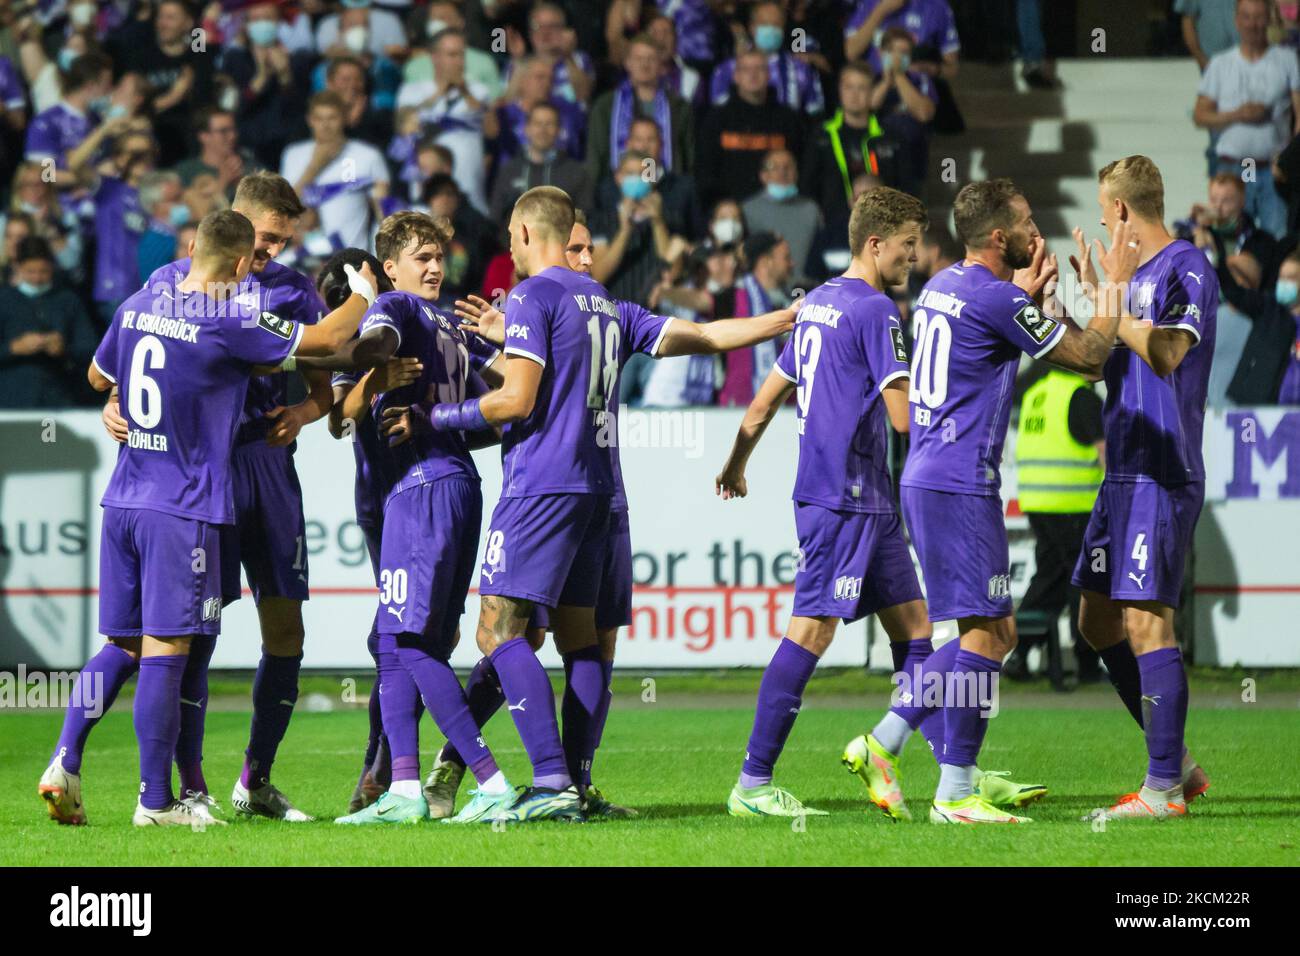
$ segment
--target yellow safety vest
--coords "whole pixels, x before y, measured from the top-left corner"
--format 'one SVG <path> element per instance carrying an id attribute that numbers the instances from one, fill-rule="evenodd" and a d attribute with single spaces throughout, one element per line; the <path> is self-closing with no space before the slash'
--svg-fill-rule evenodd
<path id="1" fill-rule="evenodd" d="M 1016 445 L 1017 477 L 1020 509 L 1025 512 L 1056 513 L 1083 513 L 1092 510 L 1104 473 L 1096 446 L 1079 444 L 1071 434 L 1068 425 L 1068 415 L 1071 398 L 1078 389 L 1090 387 L 1084 379 L 1072 373 L 1054 369 L 1026 391 L 1022 403 Z"/>

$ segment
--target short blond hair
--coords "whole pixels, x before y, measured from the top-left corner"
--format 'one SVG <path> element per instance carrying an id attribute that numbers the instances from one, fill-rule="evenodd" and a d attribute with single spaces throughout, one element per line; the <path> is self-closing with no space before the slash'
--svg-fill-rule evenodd
<path id="1" fill-rule="evenodd" d="M 572 199 L 567 192 L 555 186 L 539 186 L 528 190 L 515 203 L 514 214 L 534 232 L 539 240 L 567 243 L 575 220 L 575 207 Z"/>
<path id="2" fill-rule="evenodd" d="M 908 224 L 915 223 L 924 231 L 928 223 L 928 215 L 925 206 L 918 198 L 887 186 L 878 186 L 865 191 L 854 203 L 849 222 L 849 246 L 852 256 L 858 256 L 872 234 L 886 239 L 904 229 Z"/>
<path id="3" fill-rule="evenodd" d="M 1100 184 L 1111 198 L 1121 200 L 1140 218 L 1154 222 L 1164 222 L 1164 193 L 1162 176 L 1156 164 L 1149 158 L 1143 155 L 1133 155 L 1108 164 L 1100 170 L 1098 179 Z"/>
<path id="4" fill-rule="evenodd" d="M 193 259 L 228 268 L 233 267 L 240 258 L 251 257 L 255 238 L 254 228 L 250 220 L 240 213 L 230 210 L 222 210 L 209 213 L 198 223 L 194 241 Z"/>

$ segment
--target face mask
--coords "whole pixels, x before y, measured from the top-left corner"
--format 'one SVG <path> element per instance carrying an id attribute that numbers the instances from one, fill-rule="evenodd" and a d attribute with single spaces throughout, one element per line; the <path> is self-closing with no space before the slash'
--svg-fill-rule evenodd
<path id="1" fill-rule="evenodd" d="M 784 35 L 782 28 L 771 24 L 765 24 L 755 27 L 753 34 L 754 42 L 757 48 L 766 53 L 775 52 L 781 45 Z"/>
<path id="2" fill-rule="evenodd" d="M 180 228 L 189 223 L 191 219 L 191 215 L 189 207 L 183 203 L 173 204 L 169 212 L 168 220 L 170 225 L 174 228 Z"/>
<path id="3" fill-rule="evenodd" d="M 777 201 L 784 201 L 794 197 L 798 192 L 796 184 L 777 184 L 773 183 L 766 185 L 766 191 L 769 197 Z"/>
<path id="4" fill-rule="evenodd" d="M 83 28 L 89 25 L 95 20 L 97 12 L 97 7 L 93 4 L 83 4 L 74 5 L 69 7 L 69 18 L 73 26 L 77 28 Z"/>
<path id="5" fill-rule="evenodd" d="M 714 294 L 722 291 L 723 287 L 721 283 L 713 279 L 709 279 L 706 283 L 706 288 L 709 293 Z"/>
<path id="6" fill-rule="evenodd" d="M 430 39 L 449 27 L 449 24 L 444 21 L 437 19 L 427 21 L 426 26 L 426 34 Z"/>
<path id="7" fill-rule="evenodd" d="M 883 66 L 887 71 L 896 67 L 901 71 L 906 72 L 910 65 L 911 59 L 911 55 L 907 53 L 895 54 L 887 53 L 883 55 Z"/>
<path id="8" fill-rule="evenodd" d="M 59 50 L 57 57 L 58 66 L 61 71 L 66 73 L 70 68 L 73 62 L 77 59 L 80 54 L 73 50 L 65 47 Z"/>
<path id="9" fill-rule="evenodd" d="M 45 210 L 41 206 L 23 201 L 20 204 L 20 209 L 24 212 L 31 215 L 40 215 Z"/>
<path id="10" fill-rule="evenodd" d="M 224 111 L 234 113 L 237 109 L 240 102 L 238 90 L 232 87 L 227 87 L 221 94 L 219 100 L 219 104 Z"/>
<path id="11" fill-rule="evenodd" d="M 367 27 L 361 26 L 355 26 L 345 31 L 343 35 L 343 43 L 354 53 L 362 53 L 367 49 L 369 40 L 369 31 Z"/>
<path id="12" fill-rule="evenodd" d="M 247 29 L 250 41 L 256 46 L 269 46 L 275 42 L 278 34 L 278 23 L 273 20 L 257 20 L 249 23 Z"/>
<path id="13" fill-rule="evenodd" d="M 127 115 L 128 111 L 127 107 L 117 104 L 110 104 L 108 108 L 104 113 L 104 118 L 107 120 Z"/>
<path id="14" fill-rule="evenodd" d="M 24 282 L 19 282 L 16 287 L 20 293 L 28 297 L 35 297 L 43 294 L 49 291 L 52 287 L 51 283 L 35 285 Z"/>
<path id="15" fill-rule="evenodd" d="M 636 176 L 623 179 L 620 183 L 620 189 L 623 196 L 636 201 L 643 199 L 651 193 L 651 184 Z"/>
<path id="16" fill-rule="evenodd" d="M 370 6 L 370 0 L 342 0 L 342 6 L 349 9 L 362 8 L 366 8 Z"/>
<path id="17" fill-rule="evenodd" d="M 111 100 L 109 96 L 100 96 L 90 101 L 89 106 L 91 110 L 102 117 L 106 116 L 112 105 Z"/>
<path id="18" fill-rule="evenodd" d="M 719 244 L 726 245 L 738 241 L 741 237 L 743 230 L 739 220 L 732 218 L 717 219 L 712 225 L 711 230 L 712 235 Z"/>
<path id="19" fill-rule="evenodd" d="M 1300 295 L 1300 284 L 1295 280 L 1278 278 L 1276 285 L 1275 294 L 1279 304 L 1286 307 L 1292 306 Z"/>

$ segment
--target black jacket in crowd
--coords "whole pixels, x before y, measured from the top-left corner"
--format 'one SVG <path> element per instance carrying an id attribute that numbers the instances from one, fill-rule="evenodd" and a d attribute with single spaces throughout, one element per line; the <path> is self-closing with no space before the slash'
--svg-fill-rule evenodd
<path id="1" fill-rule="evenodd" d="M 1227 255 L 1221 239 L 1215 236 L 1218 253 L 1216 270 L 1223 298 L 1251 321 L 1251 328 L 1226 395 L 1234 402 L 1243 405 L 1276 403 L 1291 351 L 1296 339 L 1296 323 L 1290 308 L 1277 302 L 1271 285 L 1261 290 L 1246 288 L 1236 281 L 1226 263 Z"/>

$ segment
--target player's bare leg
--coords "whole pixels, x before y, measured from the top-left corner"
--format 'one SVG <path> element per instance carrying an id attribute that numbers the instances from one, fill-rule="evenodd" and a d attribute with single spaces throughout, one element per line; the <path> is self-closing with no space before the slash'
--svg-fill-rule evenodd
<path id="1" fill-rule="evenodd" d="M 534 770 L 533 785 L 524 792 L 511 810 L 494 818 L 514 822 L 545 818 L 581 820 L 580 802 L 566 766 L 555 710 L 554 694 L 544 668 L 525 638 L 532 606 L 530 601 L 498 595 L 482 595 L 477 640 L 480 651 L 489 657 L 501 683 L 508 709 L 514 720 Z M 594 612 L 592 608 L 573 609 L 591 620 L 589 627 L 594 636 Z M 567 609 L 560 608 L 556 613 L 567 614 Z M 573 627 L 575 622 L 566 618 Z"/>
<path id="2" fill-rule="evenodd" d="M 1082 591 L 1079 626 L 1084 639 L 1103 659 L 1111 681 L 1122 701 L 1139 726 L 1145 730 L 1142 677 L 1138 656 L 1148 651 L 1137 651 L 1139 643 L 1133 641 L 1128 628 L 1134 627 L 1141 645 L 1156 650 L 1167 647 L 1176 649 L 1172 629 L 1173 609 L 1156 602 L 1127 603 L 1115 601 L 1105 594 L 1086 589 Z M 1206 792 L 1211 784 L 1208 776 L 1183 746 L 1180 758 L 1180 777 L 1184 802 L 1189 803 Z M 1168 644 L 1164 640 L 1166 611 L 1168 620 Z M 1157 627 L 1152 615 L 1160 618 L 1161 624 Z"/>
<path id="3" fill-rule="evenodd" d="M 825 815 L 825 811 L 816 810 L 805 806 L 788 792 L 772 784 L 774 765 L 784 746 L 802 705 L 803 692 L 818 662 L 831 643 L 840 619 L 833 616 L 792 616 L 787 631 L 761 681 L 754 723 L 740 777 L 726 803 L 731 815 L 740 817 Z"/>
<path id="4" fill-rule="evenodd" d="M 52 758 L 38 785 L 38 794 L 45 803 L 50 818 L 63 825 L 84 825 L 87 821 L 82 795 L 80 770 L 85 745 L 90 733 L 114 702 L 121 688 L 139 668 L 141 638 L 109 637 L 102 648 L 83 668 L 79 674 L 66 709 L 63 727 Z"/>
<path id="5" fill-rule="evenodd" d="M 199 829 L 207 825 L 224 825 L 224 821 L 199 817 L 189 805 L 174 798 L 171 786 L 172 765 L 180 726 L 180 687 L 192 638 L 188 636 L 157 638 L 147 635 L 142 638 L 139 676 L 133 715 L 140 756 L 140 792 L 132 823 L 137 826 L 186 826 Z"/>
<path id="6" fill-rule="evenodd" d="M 263 651 L 253 686 L 253 710 L 248 747 L 241 775 L 232 792 L 231 802 L 239 813 L 295 822 L 305 822 L 313 819 L 296 808 L 270 781 L 272 765 L 291 718 L 298 695 L 298 679 L 304 643 L 304 630 L 301 601 L 282 597 L 264 596 L 258 605 Z"/>

